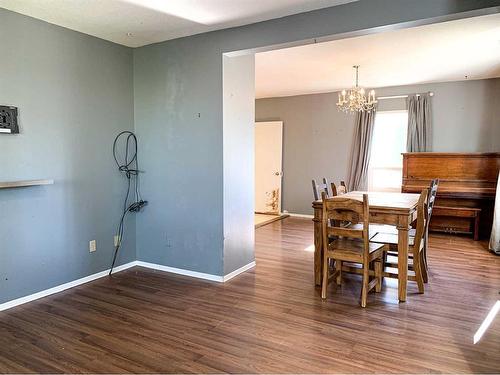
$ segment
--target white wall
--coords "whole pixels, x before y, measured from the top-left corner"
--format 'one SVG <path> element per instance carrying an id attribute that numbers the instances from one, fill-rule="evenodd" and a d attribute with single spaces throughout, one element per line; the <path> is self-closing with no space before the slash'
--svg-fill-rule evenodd
<path id="1" fill-rule="evenodd" d="M 237 269 L 246 265 L 254 260 L 254 138 L 255 86 L 255 58 L 253 54 L 236 57 L 223 56 L 223 168 L 224 190 L 223 194 L 224 214 L 224 248 L 223 267 L 225 275 Z"/>

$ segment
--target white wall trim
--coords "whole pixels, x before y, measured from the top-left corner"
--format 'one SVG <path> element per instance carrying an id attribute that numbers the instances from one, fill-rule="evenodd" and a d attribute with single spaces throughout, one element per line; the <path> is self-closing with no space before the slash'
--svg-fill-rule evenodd
<path id="1" fill-rule="evenodd" d="M 255 261 L 248 264 L 224 276 L 215 275 L 166 266 L 140 261 L 134 261 L 118 266 L 113 269 L 113 274 L 137 266 L 143 267 L 186 276 L 223 283 L 252 268 L 256 265 Z M 26 296 L 22 297 L 0 304 L 0 312 L 32 301 L 87 283 L 106 276 L 108 275 L 109 269 L 103 271 L 66 283 L 54 287 Z"/>
<path id="2" fill-rule="evenodd" d="M 109 269 L 66 283 L 41 291 L 30 295 L 19 298 L 0 304 L 0 312 L 11 308 L 17 306 L 63 291 L 95 280 L 103 277 L 108 275 Z M 132 267 L 136 266 L 137 261 L 134 261 L 118 266 L 114 268 L 113 273 L 114 274 Z"/>
<path id="3" fill-rule="evenodd" d="M 137 261 L 136 264 L 138 266 L 162 271 L 180 275 L 218 282 L 225 282 L 246 271 L 252 268 L 256 265 L 255 261 L 252 262 L 224 276 L 210 274 L 204 273 L 183 269 L 167 266 L 146 262 L 141 261 Z"/>
<path id="4" fill-rule="evenodd" d="M 202 279 L 211 281 L 222 282 L 224 277 L 222 276 L 199 272 L 183 269 L 167 266 L 152 263 L 141 261 L 137 261 L 137 266 L 158 270 L 171 273 Z"/>
<path id="5" fill-rule="evenodd" d="M 246 271 L 255 267 L 256 266 L 256 262 L 254 260 L 246 265 L 228 274 L 223 277 L 223 282 L 229 281 L 229 280 L 242 273 Z"/>
<path id="6" fill-rule="evenodd" d="M 314 218 L 314 215 L 303 214 L 289 213 L 287 214 L 291 216 L 291 217 L 306 218 L 310 218 L 310 219 Z"/>

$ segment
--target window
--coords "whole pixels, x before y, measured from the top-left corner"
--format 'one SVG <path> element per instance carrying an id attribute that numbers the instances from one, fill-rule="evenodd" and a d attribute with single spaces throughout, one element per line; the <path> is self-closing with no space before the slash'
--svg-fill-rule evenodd
<path id="1" fill-rule="evenodd" d="M 383 111 L 376 114 L 372 141 L 371 152 L 368 174 L 368 187 L 369 191 L 389 191 L 400 192 L 402 181 L 402 157 L 401 153 L 406 152 L 407 134 L 407 124 L 408 116 L 407 111 Z"/>

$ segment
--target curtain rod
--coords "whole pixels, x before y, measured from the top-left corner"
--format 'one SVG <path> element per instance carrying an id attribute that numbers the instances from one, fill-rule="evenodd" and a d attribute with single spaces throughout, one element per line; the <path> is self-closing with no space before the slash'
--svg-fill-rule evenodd
<path id="1" fill-rule="evenodd" d="M 377 97 L 376 99 L 378 100 L 391 99 L 406 98 L 410 95 L 408 94 L 404 95 L 400 95 L 388 96 Z M 433 92 L 429 92 L 429 94 L 431 97 L 435 95 L 434 94 Z M 422 94 L 415 94 L 416 96 L 420 96 Z"/>

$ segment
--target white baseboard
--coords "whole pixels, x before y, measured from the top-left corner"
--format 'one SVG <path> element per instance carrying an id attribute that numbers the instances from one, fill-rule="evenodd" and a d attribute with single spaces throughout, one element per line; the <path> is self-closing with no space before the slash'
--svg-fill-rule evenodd
<path id="1" fill-rule="evenodd" d="M 146 262 L 140 261 L 136 261 L 136 265 L 143 267 L 162 271 L 201 279 L 218 282 L 225 282 L 246 271 L 254 267 L 256 263 L 254 261 L 224 276 L 210 274 L 204 273 L 183 269 L 167 266 Z"/>
<path id="2" fill-rule="evenodd" d="M 246 265 L 228 274 L 223 277 L 223 282 L 225 282 L 246 271 L 256 266 L 256 262 L 254 260 Z"/>
<path id="3" fill-rule="evenodd" d="M 133 261 L 123 265 L 115 267 L 113 271 L 113 274 L 130 268 L 135 266 L 139 266 L 171 273 L 218 282 L 225 282 L 246 271 L 256 266 L 255 260 L 248 264 L 224 276 L 215 275 L 182 269 L 156 264 L 140 261 Z M 0 312 L 44 297 L 90 282 L 108 275 L 109 269 L 66 283 L 26 296 L 0 304 Z"/>
<path id="4" fill-rule="evenodd" d="M 292 213 L 288 213 L 291 217 L 306 218 L 310 218 L 310 219 L 314 218 L 314 215 L 300 214 Z"/>
<path id="5" fill-rule="evenodd" d="M 23 304 L 60 292 L 95 280 L 108 275 L 109 269 L 66 283 L 26 296 L 19 298 L 0 304 L 0 311 L 3 311 L 19 305 Z M 133 261 L 120 266 L 114 267 L 113 274 L 127 269 L 136 266 L 136 261 Z"/>
<path id="6" fill-rule="evenodd" d="M 147 268 L 181 275 L 208 280 L 212 281 L 223 282 L 223 276 L 216 275 L 183 269 L 167 266 L 157 264 L 141 261 L 137 261 L 137 266 L 143 267 Z"/>

